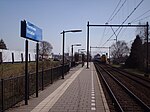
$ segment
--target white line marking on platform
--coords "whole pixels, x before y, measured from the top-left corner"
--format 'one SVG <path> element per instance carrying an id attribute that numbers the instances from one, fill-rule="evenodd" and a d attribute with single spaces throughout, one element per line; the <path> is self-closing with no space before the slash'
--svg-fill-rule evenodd
<path id="1" fill-rule="evenodd" d="M 95 103 L 91 103 L 91 106 L 95 106 Z"/>
<path id="2" fill-rule="evenodd" d="M 94 88 L 94 84 L 93 73 L 94 75 L 93 71 L 93 67 L 92 65 L 91 72 L 91 82 L 92 86 L 90 87 L 92 87 L 91 94 L 91 110 L 94 110 L 92 111 L 96 110 L 96 108 L 95 105 L 96 107 L 95 101 L 96 103 L 95 98 L 95 93 Z"/>
<path id="3" fill-rule="evenodd" d="M 93 99 L 95 99 L 95 97 L 90 97 Z"/>
<path id="4" fill-rule="evenodd" d="M 96 92 L 93 91 L 90 93 L 94 94 Z"/>
<path id="5" fill-rule="evenodd" d="M 80 73 L 83 69 L 84 68 L 81 68 L 77 71 L 68 79 L 60 86 L 52 93 L 40 103 L 30 112 L 48 112 L 57 101 L 63 94 L 67 89 L 70 85 Z"/>
<path id="6" fill-rule="evenodd" d="M 95 100 L 91 100 L 91 102 L 95 102 Z"/>
<path id="7" fill-rule="evenodd" d="M 100 80 L 99 80 L 97 72 L 95 72 L 96 74 L 96 76 L 98 83 L 101 94 L 102 99 L 104 107 L 107 112 L 110 112 L 106 99 L 104 94 L 103 89 L 101 85 Z"/>
<path id="8" fill-rule="evenodd" d="M 95 96 L 95 94 L 91 94 L 91 96 Z"/>
<path id="9" fill-rule="evenodd" d="M 91 110 L 96 110 L 96 108 L 95 107 L 91 107 Z"/>

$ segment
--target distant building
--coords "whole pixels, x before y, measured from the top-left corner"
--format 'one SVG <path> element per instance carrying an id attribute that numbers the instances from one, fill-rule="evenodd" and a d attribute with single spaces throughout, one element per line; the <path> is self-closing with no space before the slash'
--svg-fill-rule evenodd
<path id="1" fill-rule="evenodd" d="M 53 54 L 52 57 L 54 60 L 58 60 L 61 61 L 62 59 L 62 55 L 58 54 Z M 69 54 L 70 53 L 64 53 L 65 59 L 65 60 L 69 60 L 70 59 Z"/>
<path id="2" fill-rule="evenodd" d="M 147 42 L 147 40 L 143 38 L 141 38 L 142 42 L 143 45 L 145 42 Z M 150 39 L 148 39 L 148 43 L 150 43 Z"/>
<path id="3" fill-rule="evenodd" d="M 0 49 L 0 63 L 5 62 L 24 62 L 25 60 L 25 53 L 26 52 L 22 51 L 8 50 Z M 28 61 L 35 61 L 36 59 L 35 55 L 36 57 L 36 54 L 32 52 L 27 53 L 29 54 L 28 59 Z"/>

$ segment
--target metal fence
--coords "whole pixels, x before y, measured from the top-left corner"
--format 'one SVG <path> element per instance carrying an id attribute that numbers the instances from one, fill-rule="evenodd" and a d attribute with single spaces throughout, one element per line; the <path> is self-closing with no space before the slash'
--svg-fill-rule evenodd
<path id="1" fill-rule="evenodd" d="M 20 76 L 18 77 L 11 78 L 5 79 L 1 79 L 0 82 L 0 112 L 2 112 L 7 109 L 13 106 L 19 102 L 23 100 L 24 100 L 24 94 L 25 88 L 24 90 L 25 84 L 25 76 Z M 63 67 L 62 66 L 58 66 L 60 67 L 53 68 L 39 72 L 39 90 L 43 90 L 44 88 L 45 87 L 57 80 L 62 77 L 62 71 Z M 29 74 L 29 84 L 28 89 L 29 87 L 29 95 L 31 95 L 35 93 L 36 89 L 36 75 L 34 72 L 33 74 Z M 68 70 L 70 69 L 69 65 L 65 65 L 64 68 L 64 72 L 65 74 L 70 71 Z"/>

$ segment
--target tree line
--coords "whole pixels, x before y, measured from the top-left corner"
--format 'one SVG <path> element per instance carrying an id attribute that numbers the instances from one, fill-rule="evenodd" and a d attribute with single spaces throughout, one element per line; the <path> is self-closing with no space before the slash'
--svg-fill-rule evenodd
<path id="1" fill-rule="evenodd" d="M 41 59 L 45 59 L 48 58 L 49 55 L 51 55 L 53 47 L 50 43 L 46 41 L 42 41 L 41 43 L 40 41 L 39 48 L 39 56 Z M 1 39 L 0 42 L 0 49 L 4 49 L 7 50 L 8 49 L 3 39 Z"/>
<path id="2" fill-rule="evenodd" d="M 6 45 L 3 39 L 1 39 L 0 42 L 0 49 L 7 49 Z"/>
<path id="3" fill-rule="evenodd" d="M 124 41 L 119 41 L 115 43 L 111 46 L 111 54 L 113 63 L 118 64 L 122 63 L 126 66 L 124 67 L 136 69 L 145 70 L 146 66 L 146 58 L 147 52 L 146 50 L 147 46 L 146 46 L 147 44 L 146 39 L 147 29 L 143 27 L 143 28 L 141 27 L 136 29 L 136 37 L 131 46 L 131 48 L 130 50 L 126 42 Z M 150 48 L 150 43 L 148 43 L 148 47 Z M 149 55 L 149 59 L 148 62 L 150 62 L 150 55 Z M 149 54 L 150 54 L 150 50 L 149 49 L 148 54 Z M 141 24 L 140 22 L 139 24 Z"/>

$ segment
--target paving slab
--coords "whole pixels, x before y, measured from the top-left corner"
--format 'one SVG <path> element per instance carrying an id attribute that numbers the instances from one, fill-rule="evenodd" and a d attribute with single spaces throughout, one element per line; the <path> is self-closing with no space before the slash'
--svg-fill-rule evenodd
<path id="1" fill-rule="evenodd" d="M 52 84 L 48 85 L 50 86 L 45 87 L 43 91 L 39 91 L 39 96 L 38 98 L 34 97 L 36 96 L 35 94 L 31 96 L 30 95 L 30 100 L 28 100 L 28 105 L 25 105 L 25 102 L 23 101 L 17 104 L 11 108 L 5 111 L 8 112 L 29 112 L 33 110 L 38 104 L 46 98 L 52 93 L 64 82 L 70 77 L 80 68 L 82 67 L 80 65 L 71 69 L 70 70 L 68 74 L 66 76 L 65 74 L 65 79 L 60 79 L 56 81 Z"/>
<path id="2" fill-rule="evenodd" d="M 34 98 L 34 97 L 29 100 L 29 105 L 24 105 L 22 101 L 19 106 L 8 110 L 6 111 L 11 112 L 107 112 L 105 111 L 109 112 L 109 109 L 99 80 L 94 66 L 92 62 L 91 64 L 90 62 L 89 69 L 86 69 L 86 64 L 84 67 L 78 66 L 75 68 L 71 69 L 70 73 L 67 75 L 66 75 L 64 80 L 61 79 L 57 81 L 53 84 L 46 88 L 45 89 L 45 90 L 40 92 L 38 98 Z"/>

